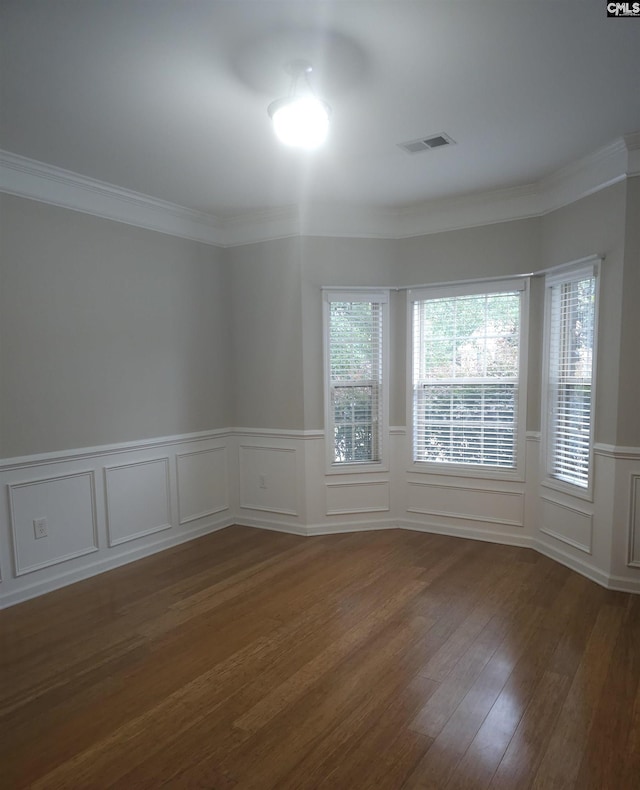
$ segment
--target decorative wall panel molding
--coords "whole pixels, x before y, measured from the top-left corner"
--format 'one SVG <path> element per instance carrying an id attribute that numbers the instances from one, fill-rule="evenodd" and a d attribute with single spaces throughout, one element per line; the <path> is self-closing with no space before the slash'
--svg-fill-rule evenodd
<path id="1" fill-rule="evenodd" d="M 90 470 L 32 480 L 8 485 L 10 508 L 10 529 L 14 549 L 15 575 L 19 576 L 98 551 L 94 471 Z M 36 538 L 34 521 L 46 520 L 46 537 Z"/>
<path id="2" fill-rule="evenodd" d="M 326 515 L 339 515 L 381 512 L 388 512 L 390 508 L 390 487 L 388 479 L 379 481 L 355 481 L 326 483 Z"/>
<path id="3" fill-rule="evenodd" d="M 636 568 L 640 568 L 640 475 L 631 474 L 631 495 L 629 521 L 629 535 L 628 566 Z"/>
<path id="4" fill-rule="evenodd" d="M 104 469 L 106 510 L 108 545 L 112 547 L 171 528 L 169 457 L 164 457 L 105 467 Z"/>
<path id="5" fill-rule="evenodd" d="M 488 522 L 505 526 L 524 527 L 524 493 L 512 491 L 482 488 L 408 480 L 407 512 L 439 517 L 478 522 Z"/>
<path id="6" fill-rule="evenodd" d="M 540 496 L 540 532 L 550 536 L 587 554 L 592 554 L 593 515 L 588 512 L 549 498 L 545 496 Z"/>
<path id="7" fill-rule="evenodd" d="M 179 524 L 183 525 L 215 514 L 228 509 L 228 464 L 226 447 L 223 446 L 177 454 L 176 461 Z"/>
<path id="8" fill-rule="evenodd" d="M 209 449 L 214 451 L 211 457 L 219 459 L 224 455 L 231 429 L 224 429 L 43 454 L 6 460 L 0 467 L 0 560 L 3 581 L 0 587 L 0 607 L 16 603 L 233 524 L 236 516 L 228 511 L 209 513 L 192 522 L 187 529 L 177 530 L 179 503 L 173 504 L 178 488 L 178 455 L 183 456 L 182 473 L 194 458 L 198 473 Z M 182 514 L 188 518 L 201 506 L 203 491 L 199 481 L 190 491 L 182 476 Z M 47 518 L 47 536 L 36 539 L 33 521 Z M 93 468 L 87 470 L 88 460 Z M 216 505 L 223 503 L 216 497 Z"/>
<path id="9" fill-rule="evenodd" d="M 243 443 L 239 445 L 240 495 L 240 508 L 292 516 L 299 516 L 298 503 L 298 469 L 297 450 L 293 448 Z"/>

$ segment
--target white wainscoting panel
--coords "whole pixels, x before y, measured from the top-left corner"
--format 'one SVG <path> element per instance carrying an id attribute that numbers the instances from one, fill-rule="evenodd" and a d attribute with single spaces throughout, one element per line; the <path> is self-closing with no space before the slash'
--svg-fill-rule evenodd
<path id="1" fill-rule="evenodd" d="M 631 477 L 631 497 L 629 527 L 629 544 L 628 565 L 632 567 L 636 567 L 640 568 L 640 475 L 634 474 Z"/>
<path id="2" fill-rule="evenodd" d="M 527 481 L 490 480 L 413 473 L 406 468 L 408 438 L 404 429 L 391 429 L 392 465 L 389 474 L 325 475 L 324 433 L 232 428 L 0 460 L 0 607 L 16 603 L 235 523 L 301 534 L 317 534 L 397 527 L 530 546 L 606 586 L 640 593 L 640 448 L 597 447 L 594 503 L 541 486 L 537 472 L 538 436 L 528 436 Z M 46 518 L 48 536 L 36 540 L 33 521 Z"/>
<path id="3" fill-rule="evenodd" d="M 593 517 L 591 513 L 571 506 L 567 504 L 542 496 L 540 503 L 540 531 L 568 545 L 588 554 L 592 554 Z"/>
<path id="4" fill-rule="evenodd" d="M 339 515 L 375 512 L 388 512 L 390 508 L 390 485 L 388 479 L 378 481 L 354 481 L 326 483 L 326 515 Z"/>
<path id="5" fill-rule="evenodd" d="M 108 544 L 111 547 L 171 528 L 169 457 L 165 457 L 104 467 Z"/>
<path id="6" fill-rule="evenodd" d="M 95 480 L 93 471 L 84 471 L 65 475 L 48 477 L 9 485 L 10 515 L 10 527 L 14 549 L 15 575 L 19 576 L 94 552 L 98 550 L 95 497 Z M 47 520 L 47 536 L 36 540 L 34 530 L 34 520 L 43 518 Z"/>
<path id="7" fill-rule="evenodd" d="M 479 522 L 488 522 L 505 526 L 524 527 L 524 494 L 517 491 L 496 490 L 484 488 L 410 480 L 407 487 L 407 511 L 425 515 Z"/>
<path id="8" fill-rule="evenodd" d="M 241 443 L 239 447 L 239 462 L 240 478 L 239 483 L 241 508 L 282 514 L 292 516 L 299 516 L 297 500 L 298 461 L 296 448 L 278 447 Z"/>
<path id="9" fill-rule="evenodd" d="M 215 487 L 231 433 L 228 428 L 209 431 L 139 440 L 109 445 L 80 448 L 0 460 L 0 562 L 2 566 L 2 582 L 0 586 L 0 609 L 228 526 L 236 521 L 236 503 L 219 513 L 228 495 Z M 47 520 L 47 536 L 36 539 L 33 522 L 41 517 Z M 237 472 L 228 473 L 224 462 L 225 489 L 235 484 Z M 179 513 L 182 519 L 193 519 L 188 528 L 178 529 Z M 213 488 L 204 482 L 213 472 L 215 480 Z M 179 473 L 181 477 L 181 503 L 177 497 Z"/>
<path id="10" fill-rule="evenodd" d="M 176 456 L 179 524 L 183 525 L 228 509 L 228 464 L 226 447 L 222 446 L 178 454 Z"/>

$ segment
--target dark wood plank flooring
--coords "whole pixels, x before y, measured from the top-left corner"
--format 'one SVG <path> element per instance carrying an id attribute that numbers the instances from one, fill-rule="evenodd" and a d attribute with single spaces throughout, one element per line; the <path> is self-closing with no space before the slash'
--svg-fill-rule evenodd
<path id="1" fill-rule="evenodd" d="M 640 597 L 606 590 L 531 550 L 411 532 L 391 531 L 304 538 L 240 527 L 233 527 L 1 612 L 0 781 L 1 788 L 179 788 L 304 790 L 308 788 L 475 790 L 479 788 L 633 790 L 640 788 Z"/>

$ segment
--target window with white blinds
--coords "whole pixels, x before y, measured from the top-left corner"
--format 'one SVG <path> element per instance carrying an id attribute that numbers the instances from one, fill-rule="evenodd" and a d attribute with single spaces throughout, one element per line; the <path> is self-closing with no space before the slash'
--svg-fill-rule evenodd
<path id="1" fill-rule="evenodd" d="M 327 439 L 330 445 L 329 460 L 331 465 L 362 464 L 382 461 L 383 449 L 383 427 L 385 423 L 386 403 L 384 367 L 385 363 L 387 293 L 335 292 L 325 292 L 325 333 L 326 405 Z"/>
<path id="2" fill-rule="evenodd" d="M 592 437 L 592 398 L 594 359 L 594 334 L 596 295 L 596 279 L 593 266 L 547 278 L 548 307 L 547 320 L 548 353 L 547 440 L 548 474 L 557 480 L 584 488 L 589 487 Z"/>
<path id="3" fill-rule="evenodd" d="M 430 292 L 410 296 L 412 303 L 412 407 L 413 461 L 516 469 L 518 456 L 519 387 L 521 358 L 520 347 L 523 281 L 514 281 L 504 291 L 496 283 L 478 287 L 482 292 L 469 292 L 469 288 L 434 289 Z"/>

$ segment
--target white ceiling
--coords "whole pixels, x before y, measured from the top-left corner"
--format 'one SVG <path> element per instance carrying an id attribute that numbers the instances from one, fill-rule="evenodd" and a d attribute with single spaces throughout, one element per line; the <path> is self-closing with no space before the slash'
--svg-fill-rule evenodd
<path id="1" fill-rule="evenodd" d="M 640 19 L 606 19 L 606 0 L 476 0 L 472 2 L 265 0 L 2 0 L 0 6 L 1 83 L 0 148 L 186 207 L 221 216 L 257 209 L 311 203 L 397 208 L 432 199 L 532 183 L 624 135 L 640 130 Z M 311 153 L 284 149 L 274 138 L 266 110 L 268 103 L 288 91 L 285 63 L 301 56 L 313 61 L 315 87 L 333 107 L 332 134 L 324 149 Z M 397 143 L 442 132 L 458 141 L 455 146 L 411 156 L 399 149 Z"/>

